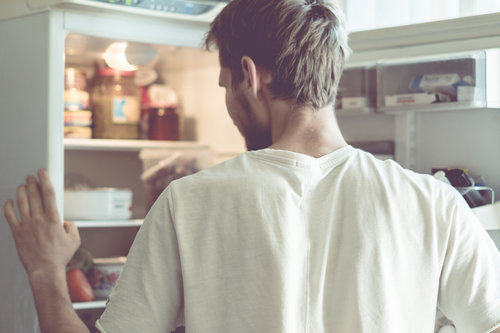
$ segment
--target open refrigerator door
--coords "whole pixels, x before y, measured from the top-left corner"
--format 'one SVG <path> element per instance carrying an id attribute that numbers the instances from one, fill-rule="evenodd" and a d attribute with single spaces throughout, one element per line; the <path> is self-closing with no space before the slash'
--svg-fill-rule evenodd
<path id="1" fill-rule="evenodd" d="M 3 202 L 10 198 L 26 175 L 40 168 L 47 169 L 53 181 L 60 210 L 63 217 L 65 183 L 75 175 L 83 175 L 93 186 L 131 190 L 132 194 L 131 218 L 118 220 L 77 220 L 83 247 L 90 250 L 95 258 L 125 257 L 149 206 L 147 192 L 141 177 L 144 168 L 139 153 L 144 149 L 178 151 L 185 155 L 200 149 L 212 152 L 214 163 L 241 153 L 244 149 L 244 142 L 226 112 L 223 89 L 218 87 L 219 64 L 217 53 L 201 50 L 202 40 L 208 28 L 207 23 L 139 15 L 132 12 L 94 11 L 80 7 L 68 8 L 49 5 L 51 9 L 0 20 L 0 29 L 13 33 L 0 35 L 0 49 L 2 82 L 10 82 L 0 93 L 2 101 L 0 123 L 4 124 L 0 136 L 0 154 L 10 157 L 10 164 L 2 164 L 0 198 Z M 22 333 L 38 332 L 36 313 L 26 274 L 18 258 L 10 231 L 2 216 L 0 226 L 0 265 L 4 273 L 0 282 L 0 331 Z M 158 128 L 159 124 L 168 124 L 163 128 L 179 130 L 171 141 L 147 136 L 148 126 L 141 126 L 142 116 L 150 109 L 156 112 L 148 128 Z M 73 304 L 90 328 L 105 306 L 104 299 L 91 302 Z M 121 81 L 99 86 L 96 82 L 99 72 L 104 80 L 114 80 L 119 76 Z M 113 110 L 112 117 L 103 120 L 95 113 Z M 105 126 L 104 135 L 96 137 L 96 123 Z M 107 96 L 101 86 L 107 86 L 110 92 L 119 86 L 124 89 Z M 123 59 L 136 68 L 117 68 Z M 64 137 L 66 127 L 72 127 L 74 137 Z M 1 3 L 0 8 L 8 8 L 11 1 Z M 115 137 L 109 139 L 107 129 L 111 129 Z M 167 117 L 173 110 L 178 117 Z M 20 130 L 31 134 L 22 137 Z M 145 95 L 151 100 L 145 104 Z"/>

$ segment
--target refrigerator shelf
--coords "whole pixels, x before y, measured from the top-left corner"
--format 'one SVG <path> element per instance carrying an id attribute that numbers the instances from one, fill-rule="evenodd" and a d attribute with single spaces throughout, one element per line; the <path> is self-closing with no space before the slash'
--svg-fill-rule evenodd
<path id="1" fill-rule="evenodd" d="M 74 221 L 77 227 L 81 229 L 82 228 L 111 228 L 136 227 L 140 227 L 144 221 L 141 219 L 135 219 L 133 220 L 118 220 L 120 221 L 112 220 L 92 220 L 86 221 L 88 220 L 82 220 Z"/>
<path id="2" fill-rule="evenodd" d="M 132 140 L 110 139 L 86 139 L 64 138 L 64 144 L 65 150 L 85 150 L 94 151 L 98 150 L 103 151 L 139 151 L 145 148 L 157 148 L 161 149 L 163 148 L 179 150 L 185 150 L 207 148 L 208 146 L 192 141 L 171 141 L 149 140 Z"/>
<path id="3" fill-rule="evenodd" d="M 356 117 L 370 115 L 377 114 L 376 109 L 373 107 L 362 107 L 364 108 L 348 109 L 336 109 L 335 112 L 338 117 Z"/>
<path id="4" fill-rule="evenodd" d="M 98 301 L 85 302 L 81 302 L 73 303 L 73 308 L 76 310 L 82 310 L 97 309 L 101 309 L 105 308 L 106 304 L 106 300 L 96 300 Z"/>
<path id="5" fill-rule="evenodd" d="M 391 115 L 395 115 L 402 114 L 406 112 L 435 112 L 458 111 L 480 111 L 485 109 L 489 106 L 483 101 L 471 101 L 469 102 L 450 102 L 421 105 L 396 106 L 382 107 L 380 108 L 380 112 Z"/>

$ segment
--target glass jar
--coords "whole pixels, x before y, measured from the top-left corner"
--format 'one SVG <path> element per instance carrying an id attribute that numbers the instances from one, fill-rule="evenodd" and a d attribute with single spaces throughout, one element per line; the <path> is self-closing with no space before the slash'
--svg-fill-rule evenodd
<path id="1" fill-rule="evenodd" d="M 180 140 L 180 135 L 179 131 L 180 125 L 179 116 L 177 111 L 177 107 L 152 107 L 148 110 L 149 120 L 149 125 L 148 138 L 151 140 Z"/>
<path id="2" fill-rule="evenodd" d="M 140 89 L 134 84 L 134 72 L 116 70 L 109 68 L 101 68 L 96 72 L 94 83 L 90 95 L 93 113 L 93 123 L 94 127 L 93 138 L 123 139 L 139 139 L 140 103 Z"/>

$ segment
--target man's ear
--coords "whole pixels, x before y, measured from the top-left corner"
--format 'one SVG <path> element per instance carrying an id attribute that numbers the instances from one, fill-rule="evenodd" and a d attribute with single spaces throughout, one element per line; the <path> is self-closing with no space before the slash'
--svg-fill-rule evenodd
<path id="1" fill-rule="evenodd" d="M 247 56 L 243 56 L 241 59 L 241 64 L 243 75 L 243 86 L 247 92 L 256 97 L 258 96 L 259 89 L 261 89 L 257 71 L 257 67 L 254 62 L 251 58 Z"/>

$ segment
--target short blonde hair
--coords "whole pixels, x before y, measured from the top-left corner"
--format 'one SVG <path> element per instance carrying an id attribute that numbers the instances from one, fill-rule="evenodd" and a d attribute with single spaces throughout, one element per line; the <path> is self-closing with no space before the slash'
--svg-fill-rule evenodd
<path id="1" fill-rule="evenodd" d="M 270 71 L 274 80 L 269 87 L 274 98 L 292 100 L 299 105 L 309 105 L 316 109 L 334 104 L 339 81 L 342 74 L 345 61 L 349 55 L 348 39 L 342 12 L 336 3 L 328 0 L 232 0 L 213 21 L 205 40 L 206 49 L 211 49 L 213 45 L 218 49 L 221 65 L 230 69 L 232 75 L 233 87 L 242 81 L 241 57 L 248 56 L 258 65 Z"/>

